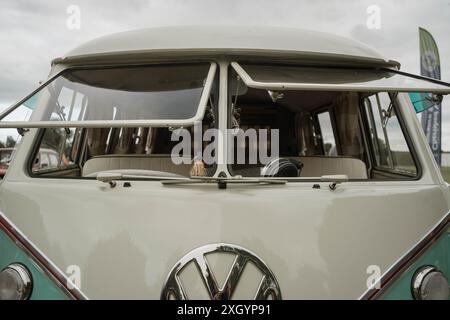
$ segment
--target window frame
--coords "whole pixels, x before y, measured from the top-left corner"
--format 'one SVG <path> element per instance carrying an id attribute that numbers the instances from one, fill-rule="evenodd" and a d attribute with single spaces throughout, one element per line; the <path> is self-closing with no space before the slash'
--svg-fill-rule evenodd
<path id="1" fill-rule="evenodd" d="M 386 92 L 379 92 L 373 94 L 385 93 L 389 95 L 393 104 L 393 109 L 395 113 L 404 138 L 407 145 L 416 169 L 416 174 L 414 175 L 405 171 L 397 170 L 395 168 L 386 166 L 379 166 L 377 163 L 373 140 L 371 137 L 370 128 L 371 124 L 369 122 L 373 123 L 373 127 L 375 131 L 375 135 L 377 136 L 376 127 L 374 123 L 375 119 L 373 113 L 370 117 L 365 106 L 365 100 L 371 102 L 367 97 L 360 100 L 360 112 L 362 113 L 364 120 L 362 124 L 365 131 L 365 135 L 370 138 L 368 142 L 368 149 L 370 157 L 371 166 L 371 175 L 374 171 L 380 174 L 394 175 L 404 177 L 404 179 L 390 179 L 385 181 L 416 181 L 422 179 L 423 169 L 415 147 L 403 118 L 403 113 L 399 105 L 398 94 L 393 99 L 393 94 Z M 390 161 L 392 161 L 391 151 L 389 146 Z M 374 179 L 369 179 L 369 181 L 379 181 Z M 379 99 L 377 96 L 377 103 L 379 103 Z"/>
<path id="2" fill-rule="evenodd" d="M 405 122 L 402 110 L 398 105 L 399 103 L 397 92 L 376 91 L 372 94 L 385 93 L 390 95 L 396 94 L 393 107 L 397 116 L 401 130 L 410 152 L 417 171 L 415 176 L 409 175 L 405 172 L 401 172 L 377 167 L 373 152 L 370 131 L 367 124 L 368 118 L 363 104 L 365 100 L 360 97 L 359 101 L 358 120 L 360 123 L 360 127 L 367 163 L 368 179 L 349 179 L 350 182 L 367 182 L 371 183 L 375 182 L 392 183 L 410 181 L 417 181 L 421 179 L 423 173 L 421 164 L 415 147 L 409 134 L 409 130 Z M 313 124 L 315 132 L 319 129 L 320 136 L 322 135 L 320 131 L 320 125 L 316 115 L 329 110 L 333 128 L 334 126 L 338 155 L 342 154 L 340 141 L 336 126 L 337 124 L 334 110 L 332 106 L 328 105 L 318 108 L 312 115 Z M 232 71 L 248 86 L 235 69 L 233 69 L 231 63 L 227 79 L 228 83 L 228 90 L 225 94 L 227 95 L 227 128 L 231 127 L 231 119 L 230 114 L 233 102 L 231 99 L 232 92 L 230 90 L 231 86 L 229 85 L 232 80 Z M 306 178 L 301 177 L 297 178 L 283 178 L 290 182 L 317 182 L 319 177 L 312 178 L 308 177 Z M 386 174 L 395 176 L 395 179 L 390 177 L 386 179 L 373 179 L 370 174 L 375 171 L 381 175 Z M 233 171 L 229 163 L 226 168 L 233 177 Z M 366 92 L 359 90 L 349 91 L 361 94 Z M 304 89 L 296 89 L 293 91 L 304 91 Z M 261 90 L 267 90 L 264 88 L 255 88 Z M 321 147 L 323 151 L 323 142 L 321 141 Z M 320 89 L 316 91 L 320 94 Z M 269 178 L 273 180 L 278 178 Z"/>
<path id="3" fill-rule="evenodd" d="M 439 88 L 427 87 L 425 86 L 416 88 L 408 87 L 407 85 L 398 87 L 392 86 L 383 86 L 359 85 L 350 82 L 345 84 L 319 83 L 309 83 L 300 81 L 294 82 L 268 82 L 254 80 L 245 69 L 238 61 L 232 61 L 231 66 L 248 87 L 267 90 L 296 90 L 319 91 L 331 91 L 344 92 L 348 91 L 373 93 L 384 92 L 392 93 L 407 92 L 412 92 L 433 93 L 445 95 L 450 94 L 450 83 L 439 80 L 404 72 L 397 69 L 393 69 L 384 67 L 375 68 L 363 67 L 336 67 L 301 65 L 302 64 L 260 63 L 247 63 L 241 60 L 241 63 L 250 65 L 261 66 L 293 67 L 302 68 L 307 68 L 321 70 L 338 70 L 353 71 L 358 70 L 371 72 L 380 71 L 394 74 L 399 77 L 414 79 L 440 86 Z"/>
<path id="4" fill-rule="evenodd" d="M 364 115 L 364 121 L 361 121 L 363 136 L 366 142 L 368 160 L 368 171 L 373 172 L 384 173 L 404 177 L 403 179 L 392 179 L 384 180 L 389 182 L 402 181 L 412 181 L 421 180 L 423 173 L 423 168 L 414 144 L 409 134 L 409 130 L 404 119 L 402 109 L 398 106 L 399 102 L 398 96 L 400 93 L 417 92 L 430 92 L 425 89 L 421 90 L 414 88 L 405 87 L 400 90 L 397 88 L 375 88 L 369 87 L 365 88 L 351 85 L 332 85 L 310 84 L 300 82 L 296 83 L 270 82 L 261 82 L 253 80 L 241 64 L 239 63 L 257 65 L 266 63 L 257 63 L 246 61 L 230 61 L 230 66 L 248 87 L 265 90 L 289 90 L 302 91 L 306 90 L 323 91 L 348 91 L 352 92 L 377 94 L 385 92 L 390 95 L 397 94 L 393 102 L 393 107 L 397 116 L 399 124 L 416 168 L 416 175 L 412 175 L 405 172 L 377 167 L 372 148 L 373 144 L 368 140 L 370 132 L 366 124 L 367 118 L 365 108 L 362 108 L 362 99 L 360 99 L 360 116 Z M 446 95 L 450 93 L 450 83 L 418 75 L 412 74 L 395 69 L 382 67 L 377 69 L 371 68 L 355 68 L 358 69 L 377 70 L 394 73 L 402 76 L 420 80 L 443 86 L 443 88 L 430 90 L 438 94 Z M 299 64 L 285 64 L 272 62 L 268 65 L 285 66 L 308 67 L 313 68 L 312 66 Z M 319 68 L 342 69 L 349 70 L 356 69 L 349 67 L 317 67 Z M 381 180 L 368 178 L 370 179 L 350 179 L 350 181 L 379 181 Z M 314 118 L 314 122 L 318 121 Z"/>
<path id="5" fill-rule="evenodd" d="M 59 172 L 70 172 L 76 169 L 82 171 L 82 165 L 86 160 L 87 129 L 98 127 L 86 126 L 77 126 L 70 129 L 76 129 L 80 131 L 79 135 L 78 148 L 83 151 L 77 153 L 76 158 L 72 160 L 74 163 L 67 166 L 45 170 L 33 171 L 33 167 L 34 161 L 40 150 L 46 129 L 53 127 L 39 127 L 36 135 L 33 141 L 31 150 L 27 159 L 25 172 L 31 178 L 59 179 L 86 180 L 96 180 L 96 177 L 68 176 L 61 176 L 55 177 L 47 174 Z M 214 109 L 216 120 L 216 126 L 218 127 L 219 108 L 220 88 L 220 72 L 217 61 L 207 60 L 202 61 L 166 62 L 139 64 L 130 64 L 96 65 L 87 67 L 87 69 L 97 69 L 103 67 L 107 68 L 143 66 L 167 64 L 175 65 L 178 64 L 187 64 L 210 63 L 210 67 L 207 78 L 205 80 L 204 92 L 201 94 L 206 96 L 206 102 L 202 119 L 207 110 L 211 94 L 215 93 L 217 96 Z M 85 70 L 86 67 L 73 66 L 63 70 L 41 85 L 41 86 L 19 102 L 14 105 L 18 107 L 41 89 L 56 78 L 65 70 L 70 69 Z M 129 127 L 135 127 L 135 125 L 127 126 L 111 126 L 106 125 L 99 128 L 119 129 Z M 139 181 L 155 181 L 155 178 L 140 178 Z M 171 127 L 167 125 L 161 126 L 151 125 L 152 127 L 159 128 Z M 208 95 L 206 95 L 206 84 L 209 80 L 209 87 L 207 91 Z M 1 123 L 1 118 L 8 115 L 8 113 L 0 115 L 0 125 Z M 59 125 L 54 128 L 64 128 L 64 126 Z M 214 170 L 217 171 L 217 164 L 214 164 Z M 212 75 L 211 82 L 208 78 Z M 10 110 L 8 108 L 5 113 Z"/>
<path id="6" fill-rule="evenodd" d="M 73 171 L 75 169 L 81 170 L 80 159 L 81 161 L 81 153 L 78 153 L 76 159 L 74 159 L 73 163 L 68 165 L 54 168 L 42 169 L 37 171 L 33 171 L 34 162 L 40 151 L 41 147 L 47 128 L 40 128 L 34 140 L 32 149 L 26 162 L 26 171 L 29 176 L 33 178 L 35 177 L 50 178 L 50 176 L 44 176 L 50 173 Z M 81 139 L 78 146 L 83 144 Z M 83 128 L 82 131 L 86 131 Z M 62 160 L 58 158 L 58 161 Z M 63 177 L 57 177 L 60 178 L 65 178 Z"/>
<path id="7" fill-rule="evenodd" d="M 319 115 L 324 113 L 328 113 L 329 115 L 331 125 L 334 139 L 335 140 L 336 150 L 338 156 L 342 154 L 341 144 L 340 142 L 339 135 L 339 131 L 338 131 L 336 118 L 334 110 L 332 106 L 326 106 L 326 107 L 318 109 L 314 114 L 314 118 L 318 129 L 320 134 L 322 148 L 322 152 L 324 156 L 328 156 L 325 153 L 325 148 L 322 129 L 319 118 Z"/>

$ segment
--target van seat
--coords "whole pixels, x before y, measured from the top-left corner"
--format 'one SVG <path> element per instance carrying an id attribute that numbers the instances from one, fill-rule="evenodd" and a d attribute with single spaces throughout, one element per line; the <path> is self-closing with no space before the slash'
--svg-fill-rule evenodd
<path id="1" fill-rule="evenodd" d="M 310 156 L 304 157 L 283 157 L 285 158 L 298 160 L 304 164 L 300 177 L 306 178 L 311 177 L 319 177 L 327 175 L 346 175 L 351 179 L 367 179 L 368 177 L 367 168 L 365 163 L 359 159 L 348 157 L 337 157 L 315 156 Z M 259 177 L 261 172 L 262 166 L 258 166 L 248 166 L 244 168 L 237 168 L 234 170 L 234 174 L 249 177 Z"/>
<path id="2" fill-rule="evenodd" d="M 85 176 L 102 171 L 124 169 L 149 170 L 168 172 L 185 176 L 189 176 L 191 167 L 191 164 L 183 164 L 177 165 L 173 163 L 170 155 L 159 155 L 155 154 L 149 155 L 133 155 L 126 154 L 122 155 L 108 155 L 96 156 L 90 159 L 83 165 L 82 176 Z M 191 159 L 186 159 L 190 163 Z"/>
<path id="3" fill-rule="evenodd" d="M 177 165 L 173 163 L 170 155 L 160 155 L 155 154 L 151 155 L 106 155 L 93 157 L 86 162 L 82 171 L 82 176 L 87 176 L 94 173 L 102 171 L 124 169 L 149 170 L 162 171 L 169 172 L 185 176 L 189 176 L 191 167 L 191 159 L 185 159 L 190 164 L 183 164 Z M 367 169 L 365 163 L 359 159 L 347 157 L 336 157 L 312 156 L 310 157 L 285 157 L 289 159 L 295 159 L 305 164 L 300 177 L 320 177 L 326 175 L 332 175 L 345 174 L 351 179 L 368 179 Z M 261 167 L 251 167 L 246 169 L 238 169 L 233 174 L 247 176 L 259 176 Z"/>
<path id="4" fill-rule="evenodd" d="M 298 160 L 304 164 L 301 177 L 320 177 L 326 175 L 347 175 L 351 179 L 367 179 L 368 177 L 367 168 L 365 163 L 359 159 L 348 157 L 338 157 L 316 156 L 309 157 L 287 157 Z"/>

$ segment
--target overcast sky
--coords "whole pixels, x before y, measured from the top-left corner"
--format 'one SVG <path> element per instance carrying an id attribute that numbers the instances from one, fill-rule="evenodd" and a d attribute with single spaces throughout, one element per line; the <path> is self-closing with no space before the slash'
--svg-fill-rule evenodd
<path id="1" fill-rule="evenodd" d="M 420 73 L 418 27 L 422 26 L 432 33 L 440 49 L 442 73 L 442 79 L 450 82 L 450 0 L 311 0 L 220 0 L 96 0 L 60 0 L 56 1 L 30 0 L 0 0 L 0 109 L 5 107 L 20 99 L 38 85 L 38 81 L 46 79 L 52 59 L 63 55 L 72 48 L 90 39 L 110 33 L 146 27 L 176 25 L 222 24 L 243 25 L 264 25 L 297 27 L 333 33 L 355 39 L 370 45 L 389 58 L 401 61 L 403 71 Z M 450 97 L 443 103 L 443 150 L 450 150 Z M 377 5 L 381 10 L 381 22 L 380 29 L 368 29 L 367 24 L 368 17 L 367 8 L 372 5 Z M 80 29 L 70 30 L 67 26 L 68 15 L 67 10 L 70 5 L 77 5 L 81 11 Z"/>

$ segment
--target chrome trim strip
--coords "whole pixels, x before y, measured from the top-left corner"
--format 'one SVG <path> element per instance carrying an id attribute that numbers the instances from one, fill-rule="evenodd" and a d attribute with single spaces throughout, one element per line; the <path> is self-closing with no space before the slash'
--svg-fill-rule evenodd
<path id="1" fill-rule="evenodd" d="M 4 213 L 0 211 L 0 230 L 4 231 L 9 238 L 24 251 L 27 256 L 36 263 L 39 268 L 70 298 L 76 300 L 87 300 L 87 297 L 61 270 L 30 241 L 4 214 Z"/>
<path id="2" fill-rule="evenodd" d="M 399 259 L 386 271 L 376 283 L 358 298 L 361 300 L 373 300 L 378 298 L 412 265 L 428 248 L 432 246 L 443 233 L 445 233 L 450 225 L 450 211 L 443 218 L 404 255 Z"/>

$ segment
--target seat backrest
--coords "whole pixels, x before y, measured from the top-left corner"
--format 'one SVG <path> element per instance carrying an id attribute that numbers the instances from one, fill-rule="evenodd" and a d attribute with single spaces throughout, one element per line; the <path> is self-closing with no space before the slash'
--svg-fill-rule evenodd
<path id="1" fill-rule="evenodd" d="M 94 173 L 102 171 L 124 169 L 149 170 L 168 172 L 185 176 L 189 176 L 190 170 L 191 168 L 190 159 L 186 159 L 186 162 L 179 165 L 174 164 L 170 155 L 106 155 L 104 156 L 98 156 L 90 159 L 83 165 L 82 175 L 87 176 Z"/>
<path id="2" fill-rule="evenodd" d="M 346 175 L 351 179 L 368 179 L 366 163 L 358 159 L 347 157 L 329 157 L 313 156 L 311 157 L 288 157 L 290 158 L 298 160 L 304 164 L 301 174 L 301 177 L 320 177 L 326 175 L 337 175 L 341 174 Z"/>
<path id="3" fill-rule="evenodd" d="M 366 166 L 364 162 L 358 159 L 347 157 L 336 157 L 314 156 L 310 156 L 306 157 L 285 157 L 288 159 L 296 159 L 304 164 L 300 177 L 304 178 L 312 177 L 317 178 L 326 175 L 346 175 L 351 179 L 367 179 L 368 175 Z M 237 168 L 234 170 L 234 174 L 249 177 L 259 177 L 261 172 L 262 166 L 255 165 L 242 168 Z"/>
<path id="4" fill-rule="evenodd" d="M 169 172 L 185 176 L 189 176 L 191 168 L 191 159 L 186 159 L 185 164 L 175 165 L 169 155 L 107 155 L 105 156 L 99 156 L 88 160 L 83 167 L 82 175 L 84 176 L 101 171 L 123 169 L 152 170 Z M 335 175 L 342 174 L 346 175 L 351 179 L 368 179 L 367 168 L 364 162 L 358 159 L 347 157 L 330 157 L 313 156 L 309 157 L 288 157 L 286 158 L 298 160 L 304 164 L 300 177 L 320 177 L 326 175 Z M 254 167 L 248 169 L 236 170 L 235 174 L 241 174 L 245 176 L 259 176 L 261 167 Z"/>

